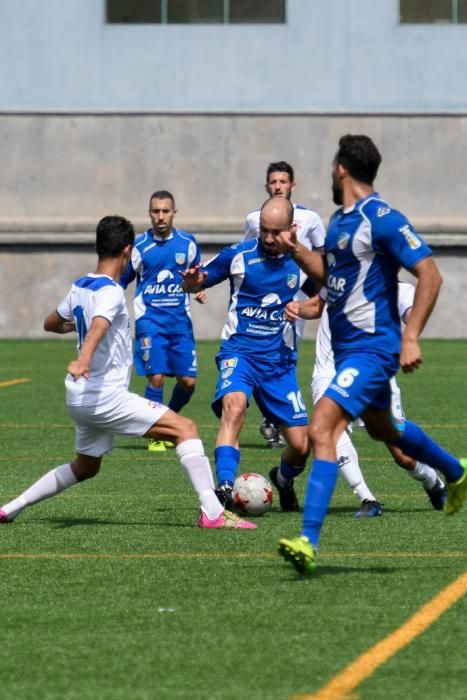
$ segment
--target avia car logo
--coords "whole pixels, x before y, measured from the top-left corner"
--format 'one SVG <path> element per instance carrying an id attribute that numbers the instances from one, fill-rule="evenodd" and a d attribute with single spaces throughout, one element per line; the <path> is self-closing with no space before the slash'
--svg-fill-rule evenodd
<path id="1" fill-rule="evenodd" d="M 159 284 L 165 281 L 165 280 L 174 278 L 174 277 L 173 273 L 168 270 L 162 270 L 158 273 L 157 278 L 157 283 Z"/>

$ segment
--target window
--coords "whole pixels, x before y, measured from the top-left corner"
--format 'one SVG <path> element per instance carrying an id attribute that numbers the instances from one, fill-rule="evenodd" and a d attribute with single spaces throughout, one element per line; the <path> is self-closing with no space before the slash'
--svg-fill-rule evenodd
<path id="1" fill-rule="evenodd" d="M 400 22 L 412 24 L 450 24 L 467 23 L 467 0 L 400 0 Z"/>
<path id="2" fill-rule="evenodd" d="M 112 0 L 106 0 L 106 23 L 117 24 L 125 23 L 132 24 L 254 24 L 260 23 L 267 24 L 285 24 L 285 0 Z"/>

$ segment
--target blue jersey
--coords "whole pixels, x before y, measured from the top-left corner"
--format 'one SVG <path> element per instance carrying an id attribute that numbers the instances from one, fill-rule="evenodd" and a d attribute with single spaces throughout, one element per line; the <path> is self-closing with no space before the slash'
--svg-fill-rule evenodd
<path id="1" fill-rule="evenodd" d="M 192 333 L 192 326 L 189 297 L 182 289 L 182 278 L 179 271 L 199 263 L 200 259 L 200 251 L 195 238 L 192 234 L 174 229 L 168 237 L 164 238 L 155 235 L 152 229 L 148 230 L 136 238 L 130 261 L 120 280 L 120 284 L 125 288 L 136 277 L 137 283 L 134 302 L 135 324 L 135 336 L 152 335 L 159 333 L 181 334 Z"/>
<path id="2" fill-rule="evenodd" d="M 393 354 L 400 353 L 400 319 L 398 311 L 398 271 L 401 266 L 409 270 L 423 259 L 431 255 L 431 250 L 419 237 L 405 216 L 393 209 L 374 192 L 347 210 L 340 209 L 332 216 L 325 240 L 326 259 L 328 267 L 327 284 L 328 294 L 327 298 L 332 347 L 337 356 L 352 349 L 365 352 L 375 350 Z"/>
<path id="3" fill-rule="evenodd" d="M 211 287 L 227 279 L 230 279 L 230 296 L 228 318 L 222 332 L 221 352 L 246 354 L 271 362 L 294 362 L 296 358 L 296 345 L 295 326 L 285 321 L 285 307 L 299 289 L 300 270 L 294 260 L 288 254 L 268 258 L 258 237 L 250 240 L 225 248 L 202 268 L 209 274 L 204 283 L 205 288 Z"/>

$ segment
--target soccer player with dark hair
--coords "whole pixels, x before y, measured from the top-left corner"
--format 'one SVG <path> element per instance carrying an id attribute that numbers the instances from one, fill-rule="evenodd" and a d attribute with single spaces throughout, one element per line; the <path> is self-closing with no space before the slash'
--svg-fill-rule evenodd
<path id="1" fill-rule="evenodd" d="M 461 508 L 467 492 L 467 460 L 454 457 L 431 439 L 419 426 L 405 419 L 394 421 L 391 411 L 391 380 L 400 366 L 403 372 L 412 372 L 422 364 L 419 337 L 436 303 L 442 280 L 430 249 L 417 234 L 405 216 L 393 208 L 375 192 L 373 185 L 381 160 L 379 151 L 367 135 L 348 135 L 342 137 L 332 165 L 332 189 L 334 202 L 340 207 L 331 218 L 325 241 L 325 258 L 307 249 L 297 241 L 293 231 L 283 231 L 278 238 L 278 245 L 292 256 L 307 274 L 327 286 L 327 299 L 332 348 L 335 360 L 336 373 L 316 406 L 309 429 L 314 458 L 305 496 L 302 536 L 279 541 L 279 553 L 301 573 L 311 573 L 316 565 L 316 551 L 321 530 L 335 486 L 338 473 L 335 444 L 351 421 L 360 415 L 371 438 L 392 444 L 408 456 L 441 472 L 446 478 L 448 492 L 445 513 L 451 516 Z M 413 306 L 402 336 L 398 308 L 398 270 L 403 266 L 418 279 Z"/>
<path id="2" fill-rule="evenodd" d="M 165 376 L 174 376 L 176 380 L 168 406 L 177 413 L 189 402 L 195 389 L 197 370 L 197 360 L 191 315 L 189 295 L 182 290 L 179 270 L 197 264 L 200 259 L 200 252 L 196 239 L 192 234 L 174 227 L 173 222 L 176 212 L 174 196 L 166 190 L 158 190 L 151 195 L 149 203 L 149 214 L 152 226 L 137 238 L 132 252 L 131 259 L 119 282 L 126 288 L 136 277 L 136 286 L 134 303 L 135 321 L 135 339 L 134 360 L 137 373 L 148 378 L 144 396 L 153 401 L 163 402 Z M 167 446 L 173 446 L 170 442 L 151 440 L 147 447 L 152 451 L 164 451 Z M 205 297 L 202 293 L 196 297 L 199 302 L 204 302 Z"/>
<path id="3" fill-rule="evenodd" d="M 176 446 L 176 453 L 199 498 L 201 509 L 198 527 L 219 529 L 227 528 L 252 529 L 257 526 L 240 519 L 222 508 L 215 494 L 212 472 L 195 424 L 160 403 L 149 400 L 128 391 L 132 362 L 131 339 L 128 314 L 123 290 L 118 281 L 130 258 L 134 237 L 133 225 L 121 216 L 106 216 L 98 224 L 96 234 L 97 270 L 75 281 L 63 301 L 44 320 L 44 330 L 56 333 L 67 333 L 76 330 L 78 337 L 78 357 L 69 364 L 65 382 L 67 408 L 76 430 L 76 457 L 74 461 L 60 465 L 44 475 L 17 498 L 0 508 L 0 523 L 11 522 L 27 507 L 56 495 L 77 483 L 93 477 L 98 473 L 104 454 L 111 452 L 115 435 L 171 440 Z"/>

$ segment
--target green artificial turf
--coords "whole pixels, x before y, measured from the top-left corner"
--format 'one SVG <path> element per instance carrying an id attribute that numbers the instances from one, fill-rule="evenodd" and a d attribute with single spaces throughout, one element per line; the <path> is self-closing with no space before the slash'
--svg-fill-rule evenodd
<path id="1" fill-rule="evenodd" d="M 147 452 L 145 441 L 120 438 L 97 478 L 25 511 L 13 524 L 0 527 L 0 697 L 37 700 L 144 700 L 276 700 L 315 693 L 361 654 L 405 623 L 416 611 L 467 570 L 467 506 L 452 519 L 432 510 L 422 488 L 392 462 L 387 450 L 356 429 L 354 435 L 369 486 L 383 504 L 384 516 L 363 521 L 352 518 L 359 504 L 344 482 L 339 483 L 324 527 L 316 575 L 303 579 L 275 554 L 278 538 L 300 534 L 300 515 L 280 513 L 277 501 L 255 531 L 204 531 L 196 528 L 199 507 L 172 449 L 163 454 Z M 21 377 L 32 381 L 0 388 L 0 503 L 13 498 L 45 471 L 73 458 L 74 432 L 64 406 L 63 372 L 75 352 L 72 341 L 0 341 L 0 383 Z M 463 700 L 467 697 L 466 634 L 467 605 L 465 596 L 359 685 L 349 696 L 361 700 L 424 699 Z M 467 455 L 466 341 L 425 341 L 423 369 L 400 379 L 406 413 L 456 455 Z M 211 458 L 218 422 L 209 408 L 216 377 L 214 357 L 218 343 L 200 342 L 199 349 L 199 383 L 185 414 L 196 421 Z M 279 451 L 268 449 L 258 432 L 259 413 L 252 405 L 243 433 L 241 470 L 265 474 L 278 462 Z M 314 345 L 307 341 L 301 349 L 300 370 L 302 393 L 308 399 Z M 135 376 L 131 387 L 142 393 L 144 381 Z M 304 476 L 297 488 L 301 500 L 306 480 Z"/>

